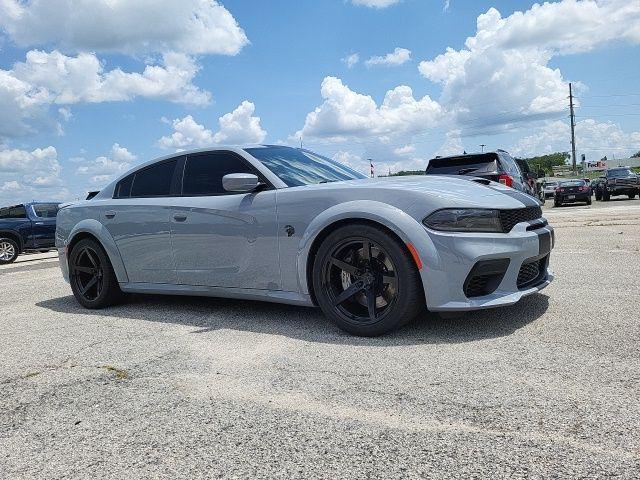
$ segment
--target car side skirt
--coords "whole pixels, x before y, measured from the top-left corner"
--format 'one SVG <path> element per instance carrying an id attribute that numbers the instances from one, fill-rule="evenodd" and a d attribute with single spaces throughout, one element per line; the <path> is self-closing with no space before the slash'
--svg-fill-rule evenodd
<path id="1" fill-rule="evenodd" d="M 313 307 L 314 305 L 310 296 L 296 292 L 252 289 L 186 285 L 174 284 L 130 283 L 120 283 L 119 285 L 122 291 L 129 293 L 176 295 L 213 297 L 252 300 L 288 304 L 292 305 Z"/>

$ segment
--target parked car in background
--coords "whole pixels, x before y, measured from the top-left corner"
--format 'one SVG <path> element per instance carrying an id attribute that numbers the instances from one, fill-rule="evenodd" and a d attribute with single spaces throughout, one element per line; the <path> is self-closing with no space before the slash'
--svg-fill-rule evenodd
<path id="1" fill-rule="evenodd" d="M 62 272 L 78 302 L 87 308 L 101 308 L 116 302 L 121 292 L 218 296 L 317 306 L 341 328 L 355 335 L 378 336 L 405 324 L 427 308 L 433 311 L 462 311 L 511 305 L 549 285 L 553 277 L 548 268 L 554 236 L 536 199 L 496 183 L 465 176 L 411 176 L 370 179 L 340 163 L 304 149 L 265 145 L 261 146 L 204 149 L 177 153 L 140 165 L 101 190 L 94 198 L 63 206 L 59 212 L 56 238 Z"/>
<path id="2" fill-rule="evenodd" d="M 545 198 L 553 198 L 555 194 L 555 190 L 558 186 L 558 182 L 556 181 L 545 181 L 544 184 L 543 190 Z"/>
<path id="3" fill-rule="evenodd" d="M 528 167 L 519 166 L 518 162 L 505 151 L 498 150 L 490 152 L 432 158 L 429 162 L 425 172 L 428 175 L 463 175 L 483 178 L 501 183 L 505 185 L 538 198 L 538 193 L 535 186 L 535 175 L 528 171 Z"/>
<path id="4" fill-rule="evenodd" d="M 640 177 L 636 174 L 628 167 L 616 167 L 618 168 L 607 169 L 596 184 L 595 189 L 595 194 L 596 200 L 609 201 L 612 196 L 625 195 L 632 199 L 637 195 L 640 195 Z"/>
<path id="5" fill-rule="evenodd" d="M 567 180 L 559 181 L 554 193 L 554 206 L 557 207 L 567 203 L 585 202 L 587 205 L 591 205 L 591 193 L 589 185 L 583 179 L 576 179 L 574 180 Z"/>
<path id="6" fill-rule="evenodd" d="M 28 252 L 47 251 L 53 249 L 55 244 L 56 217 L 58 210 L 58 203 L 26 203 L 0 208 L 0 264 L 12 263 L 21 253 Z"/>

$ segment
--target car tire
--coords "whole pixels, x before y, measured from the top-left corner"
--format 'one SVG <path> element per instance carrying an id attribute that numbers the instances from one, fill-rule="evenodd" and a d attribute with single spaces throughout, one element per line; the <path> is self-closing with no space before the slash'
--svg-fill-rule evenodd
<path id="1" fill-rule="evenodd" d="M 592 200 L 589 196 L 589 198 L 587 198 L 586 205 L 590 205 L 592 204 Z"/>
<path id="2" fill-rule="evenodd" d="M 602 198 L 601 195 L 599 195 L 596 191 L 595 196 L 595 200 L 597 201 L 601 201 Z"/>
<path id="3" fill-rule="evenodd" d="M 563 204 L 557 200 L 554 200 L 554 207 L 559 207 Z"/>
<path id="4" fill-rule="evenodd" d="M 628 196 L 630 200 L 636 199 L 635 198 L 636 195 L 635 194 L 632 194 L 628 195 Z"/>
<path id="5" fill-rule="evenodd" d="M 122 299 L 122 294 L 114 270 L 106 253 L 100 244 L 92 239 L 82 239 L 75 245 L 69 255 L 69 274 L 71 287 L 76 300 L 84 307 L 90 309 L 98 309 L 113 305 Z"/>
<path id="6" fill-rule="evenodd" d="M 604 191 L 602 197 L 603 201 L 609 201 L 610 199 L 610 194 L 606 191 Z"/>
<path id="7" fill-rule="evenodd" d="M 327 317 L 336 323 L 339 328 L 354 335 L 372 337 L 390 332 L 410 322 L 426 307 L 419 271 L 411 255 L 404 244 L 382 229 L 370 225 L 356 224 L 338 228 L 326 237 L 321 244 L 314 259 L 312 276 L 314 293 L 317 303 Z"/>
<path id="8" fill-rule="evenodd" d="M 20 252 L 19 247 L 16 241 L 10 238 L 2 237 L 0 240 L 0 265 L 13 263 L 18 257 Z"/>

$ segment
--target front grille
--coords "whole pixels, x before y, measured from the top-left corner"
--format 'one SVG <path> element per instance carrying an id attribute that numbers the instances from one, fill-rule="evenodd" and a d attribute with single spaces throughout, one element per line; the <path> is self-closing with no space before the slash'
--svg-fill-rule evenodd
<path id="1" fill-rule="evenodd" d="M 543 280 L 546 275 L 546 269 L 547 257 L 523 263 L 519 271 L 517 279 L 517 288 L 522 289 L 533 286 Z"/>
<path id="2" fill-rule="evenodd" d="M 489 294 L 488 283 L 493 277 L 489 275 L 478 275 L 480 276 L 475 276 L 469 279 L 469 281 L 465 287 L 464 291 L 466 296 L 470 298 L 482 296 Z"/>
<path id="3" fill-rule="evenodd" d="M 538 206 L 529 207 L 518 209 L 500 210 L 500 220 L 504 234 L 510 232 L 517 223 L 534 220 L 542 217 L 542 209 Z"/>

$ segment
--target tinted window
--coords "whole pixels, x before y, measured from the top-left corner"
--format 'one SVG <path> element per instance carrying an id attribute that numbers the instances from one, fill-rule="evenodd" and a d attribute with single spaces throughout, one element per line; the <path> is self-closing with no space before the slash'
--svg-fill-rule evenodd
<path id="1" fill-rule="evenodd" d="M 114 194 L 114 198 L 128 198 L 131 193 L 131 187 L 133 182 L 134 174 L 133 174 L 126 177 L 119 182 L 116 186 Z"/>
<path id="2" fill-rule="evenodd" d="M 0 218 L 27 218 L 26 211 L 25 207 L 21 205 L 17 206 L 7 207 L 0 210 Z"/>
<path id="3" fill-rule="evenodd" d="M 169 196 L 171 191 L 171 185 L 177 162 L 176 160 L 160 163 L 136 172 L 134 178 L 131 190 L 131 197 L 146 197 Z"/>
<path id="4" fill-rule="evenodd" d="M 430 160 L 426 170 L 426 174 L 449 175 L 469 175 L 492 174 L 496 172 L 497 168 L 497 160 L 495 154 L 486 154 L 484 155 L 468 155 L 457 157 L 453 157 L 435 158 Z"/>
<path id="5" fill-rule="evenodd" d="M 250 154 L 256 158 L 283 181 L 289 187 L 346 180 L 363 179 L 368 177 L 338 162 L 307 150 L 295 148 L 275 146 L 244 149 Z"/>
<path id="6" fill-rule="evenodd" d="M 624 169 L 619 169 L 609 170 L 607 173 L 608 176 L 614 178 L 620 178 L 624 177 L 633 176 L 633 174 L 630 169 L 622 168 Z"/>
<path id="7" fill-rule="evenodd" d="M 36 216 L 40 218 L 55 218 L 57 214 L 58 210 L 58 204 L 38 204 L 33 206 L 33 208 Z"/>
<path id="8" fill-rule="evenodd" d="M 563 181 L 559 183 L 559 186 L 563 187 L 567 187 L 584 186 L 585 182 L 582 180 L 572 180 L 570 181 Z"/>
<path id="9" fill-rule="evenodd" d="M 256 173 L 238 157 L 232 154 L 222 152 L 220 153 L 210 153 L 187 157 L 184 173 L 183 184 L 183 195 L 219 195 L 231 193 L 224 190 L 222 184 L 222 176 L 233 173 Z"/>

